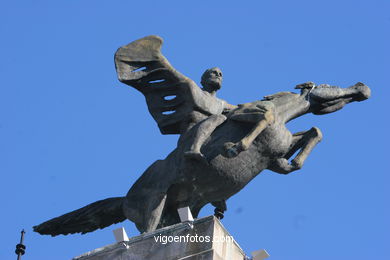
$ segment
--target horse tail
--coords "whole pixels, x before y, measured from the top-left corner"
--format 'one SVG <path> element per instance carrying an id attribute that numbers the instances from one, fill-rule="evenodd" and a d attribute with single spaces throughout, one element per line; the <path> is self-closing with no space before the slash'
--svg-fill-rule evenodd
<path id="1" fill-rule="evenodd" d="M 69 234 L 78 233 L 84 234 L 95 230 L 104 228 L 113 224 L 124 221 L 126 218 L 123 212 L 122 205 L 125 197 L 114 197 L 98 201 L 79 209 L 55 218 L 33 227 L 34 231 L 43 234 L 54 236 L 61 234 L 65 235 Z"/>

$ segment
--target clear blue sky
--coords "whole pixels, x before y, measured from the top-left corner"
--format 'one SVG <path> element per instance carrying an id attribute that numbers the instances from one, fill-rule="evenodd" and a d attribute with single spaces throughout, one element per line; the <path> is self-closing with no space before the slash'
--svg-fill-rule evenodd
<path id="1" fill-rule="evenodd" d="M 286 176 L 264 171 L 240 193 L 230 199 L 223 223 L 247 253 L 263 248 L 267 249 L 273 260 L 337 260 L 390 259 L 389 242 L 390 227 L 389 192 L 389 128 L 390 2 L 385 0 L 359 1 L 191 1 L 36 1 L 0 1 L 0 148 L 1 244 L 0 259 L 15 259 L 14 249 L 22 228 L 27 230 L 26 238 L 27 252 L 24 258 L 29 260 L 66 259 L 114 242 L 113 226 L 90 234 L 50 237 L 32 233 L 32 226 L 100 199 L 124 195 L 137 178 L 154 160 L 164 158 L 175 146 L 177 136 L 162 136 L 148 112 L 143 95 L 117 81 L 113 60 L 116 48 L 147 35 L 155 34 L 165 38 L 163 53 L 178 70 L 198 82 L 205 68 L 218 66 L 224 71 L 224 86 L 218 95 L 233 104 L 249 102 L 279 91 L 292 91 L 296 84 L 311 81 L 347 87 L 361 81 L 372 88 L 372 98 L 364 102 L 351 104 L 335 114 L 320 116 L 308 115 L 289 123 L 288 127 L 294 132 L 317 126 L 323 131 L 324 139 L 315 149 L 301 170 Z M 123 224 L 131 236 L 138 234 L 133 224 L 126 220 Z M 200 214 L 204 216 L 212 214 L 212 207 L 206 207 Z"/>

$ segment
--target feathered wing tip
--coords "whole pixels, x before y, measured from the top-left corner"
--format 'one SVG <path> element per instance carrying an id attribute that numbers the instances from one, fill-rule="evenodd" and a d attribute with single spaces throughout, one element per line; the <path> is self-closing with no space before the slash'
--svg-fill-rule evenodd
<path id="1" fill-rule="evenodd" d="M 133 87 L 144 95 L 151 115 L 156 122 L 162 134 L 181 134 L 182 122 L 186 116 L 193 111 L 195 106 L 202 106 L 202 104 L 193 104 L 194 95 L 193 90 L 202 93 L 196 83 L 175 69 L 164 56 L 161 52 L 163 40 L 157 36 L 152 35 L 137 40 L 119 48 L 115 54 L 115 63 L 118 79 L 123 83 Z M 201 110 L 208 111 L 209 106 L 203 106 Z"/>
<path id="2" fill-rule="evenodd" d="M 44 235 L 48 235 L 55 236 L 60 234 L 67 235 L 67 234 L 80 233 L 84 234 L 95 230 L 104 228 L 113 224 L 121 222 L 126 219 L 122 209 L 122 204 L 125 197 L 116 197 L 114 198 L 110 198 L 98 201 L 79 209 L 63 215 L 52 219 L 41 224 L 33 227 L 34 231 Z"/>

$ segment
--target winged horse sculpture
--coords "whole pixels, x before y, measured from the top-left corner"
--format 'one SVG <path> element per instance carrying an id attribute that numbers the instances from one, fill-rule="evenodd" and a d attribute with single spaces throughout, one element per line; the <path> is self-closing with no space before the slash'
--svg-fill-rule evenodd
<path id="1" fill-rule="evenodd" d="M 322 115 L 334 112 L 355 101 L 363 101 L 370 97 L 370 89 L 361 82 L 347 88 L 341 88 L 324 84 L 316 85 L 310 81 L 296 86 L 297 92 L 280 92 L 260 100 L 234 106 L 216 97 L 215 93 L 220 84 L 222 74 L 219 69 L 213 68 L 206 73 L 202 89 L 193 81 L 174 69 L 161 53 L 162 39 L 157 36 L 148 36 L 119 48 L 115 55 L 115 62 L 119 80 L 141 92 L 145 96 L 149 111 L 156 122 L 162 134 L 181 134 L 177 146 L 165 159 L 154 161 L 132 186 L 125 197 L 110 198 L 92 203 L 84 207 L 48 221 L 34 227 L 35 232 L 53 235 L 91 232 L 128 219 L 135 223 L 140 232 L 147 232 L 180 222 L 177 209 L 188 205 L 195 218 L 205 204 L 212 203 L 221 215 L 226 209 L 226 200 L 241 190 L 265 168 L 280 174 L 288 174 L 301 168 L 311 151 L 322 138 L 321 130 L 316 127 L 297 133 L 292 133 L 284 126 L 289 121 L 306 114 Z"/>

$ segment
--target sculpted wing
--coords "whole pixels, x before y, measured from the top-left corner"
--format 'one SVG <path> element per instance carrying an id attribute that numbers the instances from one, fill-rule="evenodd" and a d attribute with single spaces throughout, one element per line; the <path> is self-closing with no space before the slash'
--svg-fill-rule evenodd
<path id="1" fill-rule="evenodd" d="M 48 234 L 54 236 L 61 234 L 65 235 L 67 234 L 80 233 L 84 234 L 95 230 L 104 228 L 113 224 L 124 221 L 126 218 L 123 213 L 122 206 L 124 197 L 117 197 L 98 201 L 79 209 L 55 218 L 33 227 L 35 232 L 42 234 Z"/>
<path id="2" fill-rule="evenodd" d="M 155 36 L 148 36 L 131 43 L 118 49 L 115 55 L 115 62 L 118 78 L 122 82 L 133 87 L 139 91 L 145 96 L 148 107 L 150 113 L 157 123 L 162 134 L 180 134 L 180 124 L 186 118 L 195 110 L 199 111 L 206 114 L 220 114 L 223 109 L 223 103 L 217 104 L 214 98 L 204 93 L 196 84 L 196 83 L 173 68 L 166 58 L 161 54 L 162 38 Z"/>

